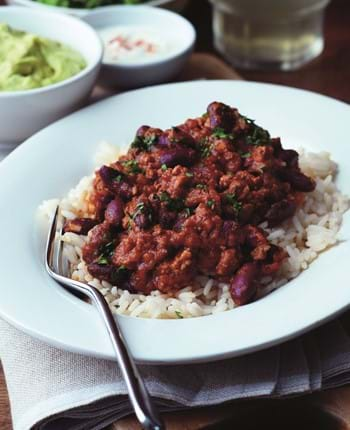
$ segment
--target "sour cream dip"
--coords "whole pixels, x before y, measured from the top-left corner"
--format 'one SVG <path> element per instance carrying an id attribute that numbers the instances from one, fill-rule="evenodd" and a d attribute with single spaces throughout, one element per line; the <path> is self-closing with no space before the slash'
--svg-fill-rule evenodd
<path id="1" fill-rule="evenodd" d="M 120 64 L 127 64 L 148 63 L 163 59 L 176 50 L 176 40 L 172 39 L 155 28 L 145 26 L 130 25 L 126 26 L 120 26 L 106 27 L 98 31 L 104 45 L 104 57 L 103 59 L 105 63 Z"/>

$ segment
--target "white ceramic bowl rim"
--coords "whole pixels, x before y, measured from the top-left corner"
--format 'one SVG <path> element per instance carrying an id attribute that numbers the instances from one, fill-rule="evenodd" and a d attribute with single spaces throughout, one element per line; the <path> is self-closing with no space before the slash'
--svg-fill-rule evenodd
<path id="1" fill-rule="evenodd" d="M 62 21 L 62 25 L 64 29 L 64 22 L 69 21 L 78 27 L 82 27 L 94 37 L 96 41 L 97 54 L 94 60 L 88 62 L 87 66 L 77 74 L 65 80 L 46 86 L 32 89 L 16 91 L 0 91 L 0 98 L 11 97 L 17 97 L 27 95 L 32 95 L 41 93 L 70 84 L 76 81 L 90 73 L 102 59 L 103 53 L 103 46 L 100 39 L 92 27 L 85 22 L 73 16 L 63 14 L 59 14 L 53 11 L 46 11 L 13 6 L 0 6 L 0 13 L 6 9 L 6 13 L 15 15 L 19 13 L 23 14 L 27 14 L 29 20 L 31 15 L 41 16 L 43 20 L 48 17 L 54 17 L 58 21 Z"/>
<path id="2" fill-rule="evenodd" d="M 105 65 L 118 68 L 128 70 L 142 68 L 152 67 L 163 64 L 168 61 L 179 57 L 192 48 L 196 39 L 196 30 L 190 21 L 183 17 L 181 15 L 171 11 L 152 6 L 144 5 L 138 5 L 137 7 L 130 5 L 117 5 L 113 6 L 105 6 L 91 12 L 86 16 L 82 17 L 82 19 L 94 28 L 97 29 L 91 21 L 93 21 L 95 17 L 114 14 L 119 16 L 124 12 L 136 15 L 148 14 L 157 15 L 165 19 L 169 18 L 178 20 L 186 29 L 188 32 L 189 37 L 185 39 L 181 39 L 181 43 L 177 49 L 162 58 L 156 59 L 152 61 L 133 63 L 132 64 L 116 63 L 102 61 L 104 66 Z"/>
<path id="3" fill-rule="evenodd" d="M 50 5 L 38 2 L 34 0 L 16 0 L 16 4 L 32 8 L 36 8 L 40 10 L 48 10 L 48 8 L 52 8 L 52 10 L 60 13 L 71 14 L 80 17 L 84 17 L 89 14 L 95 11 L 104 9 L 107 6 L 100 6 L 93 9 L 81 8 L 71 8 L 67 7 Z M 168 4 L 166 3 L 171 3 L 175 0 L 147 0 L 146 3 L 142 3 L 141 5 L 136 4 L 131 7 L 142 7 L 143 5 L 152 6 L 160 6 Z"/>

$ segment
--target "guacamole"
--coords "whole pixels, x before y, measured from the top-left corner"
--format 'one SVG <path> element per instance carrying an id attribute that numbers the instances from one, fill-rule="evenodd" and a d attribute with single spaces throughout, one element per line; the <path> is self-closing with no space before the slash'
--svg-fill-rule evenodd
<path id="1" fill-rule="evenodd" d="M 36 35 L 13 29 L 6 24 L 0 22 L 0 91 L 10 91 L 27 90 L 47 86 L 67 79 L 75 75 L 87 66 L 83 57 L 77 52 L 65 45 Z"/>

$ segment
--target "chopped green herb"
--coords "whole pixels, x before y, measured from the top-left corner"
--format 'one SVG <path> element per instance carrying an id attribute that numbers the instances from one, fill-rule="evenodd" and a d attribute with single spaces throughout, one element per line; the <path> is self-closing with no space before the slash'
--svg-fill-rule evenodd
<path id="1" fill-rule="evenodd" d="M 113 241 L 111 241 L 101 247 L 100 252 L 100 254 L 96 261 L 97 264 L 104 265 L 109 264 L 109 260 L 113 255 L 115 248 L 115 242 Z"/>
<path id="2" fill-rule="evenodd" d="M 97 262 L 96 260 L 97 264 L 102 265 L 107 265 L 109 263 L 106 257 L 102 255 L 100 255 L 97 260 Z"/>
<path id="3" fill-rule="evenodd" d="M 175 310 L 175 315 L 176 313 L 177 318 L 182 319 L 184 318 L 181 312 L 177 310 Z"/>
<path id="4" fill-rule="evenodd" d="M 168 169 L 167 165 L 166 164 L 162 164 L 161 167 L 162 170 L 165 171 Z"/>
<path id="5" fill-rule="evenodd" d="M 144 212 L 145 208 L 145 203 L 141 202 L 136 205 L 135 211 L 131 216 L 132 220 L 135 220 L 136 216 Z"/>
<path id="6" fill-rule="evenodd" d="M 250 152 L 245 152 L 247 153 L 242 153 L 240 154 L 241 158 L 248 158 L 252 155 L 251 154 Z"/>
<path id="7" fill-rule="evenodd" d="M 165 192 L 161 192 L 160 197 L 160 201 L 163 202 L 169 202 L 171 198 L 170 197 L 168 193 L 164 191 Z"/>
<path id="8" fill-rule="evenodd" d="M 167 209 L 169 209 L 171 211 L 179 212 L 183 210 L 185 205 L 183 200 L 179 198 L 171 198 L 168 193 L 164 191 L 165 192 L 161 192 L 160 197 L 160 201 L 162 202 L 166 202 L 167 204 Z"/>
<path id="9" fill-rule="evenodd" d="M 114 182 L 120 183 L 122 181 L 123 177 L 121 174 L 119 174 L 111 180 L 115 181 Z"/>
<path id="10" fill-rule="evenodd" d="M 158 140 L 158 136 L 157 136 L 153 134 L 149 136 L 142 136 L 144 137 L 138 136 L 137 135 L 135 139 L 132 143 L 131 146 L 132 148 L 136 148 L 141 150 L 145 150 L 148 151 L 153 144 Z"/>
<path id="11" fill-rule="evenodd" d="M 117 271 L 120 275 L 120 273 L 124 273 L 128 271 L 129 270 L 125 267 L 127 266 L 122 265 L 118 267 Z"/>
<path id="12" fill-rule="evenodd" d="M 133 160 L 128 160 L 121 163 L 127 168 L 128 173 L 133 174 L 144 173 L 144 169 L 140 168 L 137 161 L 132 159 Z"/>
<path id="13" fill-rule="evenodd" d="M 254 124 L 255 122 L 255 120 L 249 118 L 243 115 L 241 115 L 241 119 L 242 117 L 247 123 L 247 124 L 251 125 L 249 124 Z"/>
<path id="14" fill-rule="evenodd" d="M 201 158 L 206 158 L 211 154 L 212 146 L 209 142 L 209 138 L 208 137 L 204 137 L 206 138 L 201 139 L 199 143 L 199 148 L 201 156 Z"/>
<path id="15" fill-rule="evenodd" d="M 211 209 L 213 210 L 215 206 L 215 201 L 213 200 L 208 200 L 207 202 L 207 206 Z"/>
<path id="16" fill-rule="evenodd" d="M 190 216 L 194 213 L 194 209 L 189 207 L 186 207 L 184 210 L 186 218 Z"/>
<path id="17" fill-rule="evenodd" d="M 194 176 L 193 173 L 190 172 L 186 172 L 186 176 L 189 177 L 193 177 Z"/>
<path id="18" fill-rule="evenodd" d="M 206 190 L 207 190 L 207 185 L 203 184 L 199 183 L 201 184 L 197 184 L 196 187 L 197 189 Z"/>
<path id="19" fill-rule="evenodd" d="M 236 214 L 238 214 L 242 207 L 242 203 L 238 201 L 235 195 L 236 194 L 226 194 L 225 196 L 226 200 L 233 208 Z"/>
<path id="20" fill-rule="evenodd" d="M 234 135 L 231 133 L 229 133 L 225 132 L 225 130 L 219 127 L 215 127 L 217 128 L 214 128 L 212 135 L 214 137 L 222 139 L 227 139 L 232 140 L 234 139 Z"/>

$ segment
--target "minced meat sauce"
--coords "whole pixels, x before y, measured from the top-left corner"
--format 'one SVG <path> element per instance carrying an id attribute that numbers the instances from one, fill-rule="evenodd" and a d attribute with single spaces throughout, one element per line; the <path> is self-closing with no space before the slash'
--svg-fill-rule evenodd
<path id="1" fill-rule="evenodd" d="M 274 277 L 286 256 L 284 250 L 268 242 L 265 231 L 257 226 L 265 220 L 272 227 L 293 216 L 303 199 L 303 193 L 312 191 L 315 187 L 314 181 L 299 171 L 297 151 L 283 149 L 279 138 L 271 138 L 268 132 L 249 119 L 239 114 L 238 110 L 217 102 L 209 104 L 206 114 L 165 131 L 147 126 L 140 127 L 128 152 L 111 165 L 102 167 L 96 172 L 90 201 L 92 218 L 78 218 L 66 223 L 65 230 L 89 236 L 83 251 L 83 258 L 91 275 L 134 292 L 148 293 L 155 289 L 171 294 L 192 283 L 197 275 L 205 275 L 216 280 L 229 283 L 232 297 L 236 304 L 241 305 L 253 300 L 264 276 Z"/>

